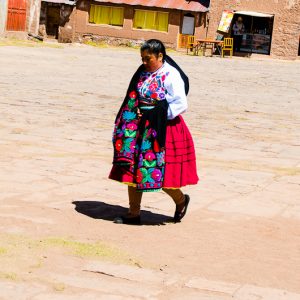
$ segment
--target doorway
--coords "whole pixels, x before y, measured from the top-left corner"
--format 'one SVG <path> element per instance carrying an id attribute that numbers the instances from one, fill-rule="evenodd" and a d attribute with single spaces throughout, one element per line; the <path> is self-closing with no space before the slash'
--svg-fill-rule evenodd
<path id="1" fill-rule="evenodd" d="M 182 34 L 185 35 L 194 35 L 195 29 L 195 18 L 192 14 L 188 13 L 183 16 L 182 29 Z"/>
<path id="2" fill-rule="evenodd" d="M 254 13 L 245 14 L 239 14 L 239 12 L 235 12 L 232 24 L 234 24 L 237 19 L 241 18 L 244 25 L 244 31 L 241 42 L 240 52 L 249 53 L 253 53 L 269 55 L 271 50 L 272 33 L 273 31 L 274 16 L 270 15 L 271 16 L 265 16 L 261 13 L 261 17 L 259 13 Z"/>
<path id="3" fill-rule="evenodd" d="M 40 27 L 43 26 L 45 30 L 45 35 L 49 38 L 58 39 L 60 21 L 60 17 L 61 5 L 56 3 L 46 2 L 42 1 L 40 17 Z"/>
<path id="4" fill-rule="evenodd" d="M 8 10 L 7 17 L 6 30 L 9 31 L 25 31 L 26 25 L 26 0 L 9 0 L 8 3 Z"/>

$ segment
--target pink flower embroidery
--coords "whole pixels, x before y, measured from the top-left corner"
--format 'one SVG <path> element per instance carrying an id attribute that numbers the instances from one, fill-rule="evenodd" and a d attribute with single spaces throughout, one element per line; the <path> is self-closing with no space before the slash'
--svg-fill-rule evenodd
<path id="1" fill-rule="evenodd" d="M 156 90 L 158 86 L 157 82 L 152 82 L 154 83 L 150 84 L 149 88 L 151 91 L 155 91 Z"/>
<path id="2" fill-rule="evenodd" d="M 145 155 L 145 159 L 148 161 L 154 161 L 152 160 L 156 159 L 156 157 L 154 153 L 152 152 L 147 152 Z"/>
<path id="3" fill-rule="evenodd" d="M 157 182 L 159 182 L 161 180 L 162 176 L 162 174 L 160 170 L 158 169 L 154 169 L 151 175 L 152 179 L 153 179 Z"/>
<path id="4" fill-rule="evenodd" d="M 136 144 L 136 141 L 134 140 L 132 140 L 129 147 L 131 148 L 129 149 L 133 152 L 135 148 Z"/>
<path id="5" fill-rule="evenodd" d="M 137 125 L 134 123 L 131 123 L 127 124 L 126 128 L 134 131 L 135 130 L 137 129 Z"/>

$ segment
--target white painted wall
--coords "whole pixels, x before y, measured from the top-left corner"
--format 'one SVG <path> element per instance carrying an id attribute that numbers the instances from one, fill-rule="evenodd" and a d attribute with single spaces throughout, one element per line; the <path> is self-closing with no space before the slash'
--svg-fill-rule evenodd
<path id="1" fill-rule="evenodd" d="M 5 29 L 7 16 L 7 0 L 0 0 L 0 35 L 3 34 Z"/>
<path id="2" fill-rule="evenodd" d="M 29 15 L 28 26 L 28 32 L 35 34 L 39 33 L 38 32 L 39 22 L 40 14 L 41 0 L 31 0 L 30 10 L 26 13 Z"/>

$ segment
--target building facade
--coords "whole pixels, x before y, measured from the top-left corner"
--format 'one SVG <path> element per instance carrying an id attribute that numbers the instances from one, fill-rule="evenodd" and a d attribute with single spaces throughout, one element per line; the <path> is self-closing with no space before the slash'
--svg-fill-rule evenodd
<path id="1" fill-rule="evenodd" d="M 122 44 L 134 44 L 150 38 L 157 38 L 161 40 L 168 46 L 176 49 L 183 45 L 184 38 L 189 35 L 193 35 L 197 38 L 215 38 L 220 35 L 224 37 L 233 36 L 233 25 L 239 17 L 243 20 L 244 30 L 239 51 L 245 54 L 261 54 L 279 58 L 294 59 L 298 58 L 300 53 L 299 45 L 300 27 L 300 0 L 294 0 L 189 0 L 89 0 L 1 0 L 0 5 L 0 35 L 8 36 L 15 35 L 27 36 L 28 33 L 55 38 L 60 42 L 81 42 L 87 40 L 102 41 L 117 45 Z"/>
<path id="2" fill-rule="evenodd" d="M 171 1 L 161 0 L 136 0 L 132 1 L 126 0 L 121 1 L 119 0 L 97 0 L 93 1 L 83 0 L 78 0 L 75 8 L 70 16 L 69 27 L 69 32 L 65 31 L 61 37 L 62 40 L 70 39 L 73 41 L 81 41 L 87 39 L 102 40 L 119 43 L 133 43 L 152 38 L 156 38 L 162 40 L 168 47 L 177 48 L 178 42 L 180 35 L 195 35 L 201 37 L 205 36 L 205 21 L 208 8 L 198 2 L 188 2 L 184 0 Z"/>
<path id="3" fill-rule="evenodd" d="M 0 35 L 9 36 L 27 36 L 27 33 L 37 34 L 39 25 L 40 5 L 41 4 L 40 0 L 2 0 L 0 4 Z"/>
<path id="4" fill-rule="evenodd" d="M 0 36 L 5 32 L 6 28 L 7 9 L 7 0 L 3 0 L 1 1 L 0 2 Z"/>
<path id="5" fill-rule="evenodd" d="M 219 33 L 226 35 L 232 36 L 232 27 L 235 21 L 238 17 L 242 18 L 245 28 L 242 40 L 241 52 L 248 53 L 256 53 L 269 55 L 273 57 L 289 59 L 296 59 L 299 54 L 300 20 L 300 1 L 296 0 L 238 0 L 234 1 L 230 0 L 212 0 L 210 4 L 208 37 L 214 37 Z M 227 23 L 227 29 L 222 28 Z"/>

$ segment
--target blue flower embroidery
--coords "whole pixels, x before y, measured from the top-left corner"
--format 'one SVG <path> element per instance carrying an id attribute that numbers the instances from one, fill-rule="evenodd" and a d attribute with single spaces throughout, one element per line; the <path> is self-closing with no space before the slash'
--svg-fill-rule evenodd
<path id="1" fill-rule="evenodd" d="M 145 151 L 151 148 L 151 142 L 146 140 L 145 139 L 142 143 L 141 148 L 142 151 Z"/>
<path id="2" fill-rule="evenodd" d="M 131 143 L 133 140 L 133 138 L 127 138 L 126 140 L 125 138 L 123 145 L 122 150 L 126 152 L 131 152 L 130 145 L 131 147 Z"/>
<path id="3" fill-rule="evenodd" d="M 130 121 L 136 118 L 136 114 L 135 112 L 125 111 L 123 114 L 123 119 L 126 121 Z"/>
<path id="4" fill-rule="evenodd" d="M 156 153 L 157 163 L 158 166 L 162 166 L 163 165 L 165 161 L 164 152 L 159 152 L 161 153 Z"/>
<path id="5" fill-rule="evenodd" d="M 150 168 L 149 170 L 142 168 L 141 170 L 143 174 L 142 184 L 143 183 L 155 183 L 155 181 L 151 176 L 154 170 L 154 168 Z"/>

